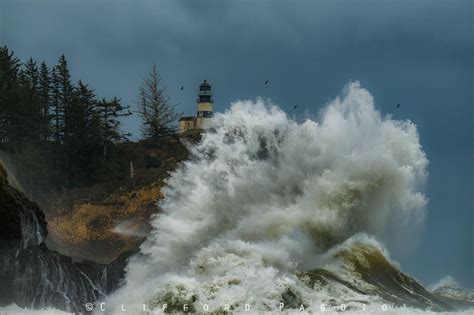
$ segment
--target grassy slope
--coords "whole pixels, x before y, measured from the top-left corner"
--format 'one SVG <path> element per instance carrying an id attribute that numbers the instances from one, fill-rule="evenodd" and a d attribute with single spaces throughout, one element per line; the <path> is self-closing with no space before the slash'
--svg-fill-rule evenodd
<path id="1" fill-rule="evenodd" d="M 188 157 L 188 151 L 178 139 L 172 139 L 163 144 L 142 143 L 127 143 L 122 145 L 124 165 L 128 165 L 128 161 L 133 160 L 135 175 L 133 179 L 110 180 L 98 183 L 93 186 L 67 191 L 62 196 L 54 195 L 48 197 L 47 212 L 49 236 L 47 242 L 49 247 L 76 259 L 85 259 L 105 263 L 109 262 L 125 252 L 135 250 L 143 240 L 144 233 L 148 228 L 148 222 L 151 215 L 160 212 L 155 202 L 162 197 L 161 190 L 164 180 L 173 169 L 182 161 Z M 118 233 L 113 230 L 119 224 L 125 226 L 126 235 Z"/>

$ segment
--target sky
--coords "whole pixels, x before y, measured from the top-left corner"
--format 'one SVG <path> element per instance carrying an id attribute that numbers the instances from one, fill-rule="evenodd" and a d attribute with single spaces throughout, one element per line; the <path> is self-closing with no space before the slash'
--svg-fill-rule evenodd
<path id="1" fill-rule="evenodd" d="M 429 200 L 427 219 L 413 245 L 389 248 L 393 258 L 400 263 L 403 269 L 425 284 L 431 284 L 449 274 L 464 286 L 474 288 L 474 230 L 473 226 L 474 192 L 474 86 L 473 82 L 474 30 L 474 5 L 472 1 L 382 0 L 341 1 L 273 0 L 190 0 L 144 1 L 80 0 L 0 0 L 0 45 L 8 45 L 23 61 L 30 56 L 54 65 L 62 53 L 67 57 L 74 80 L 84 80 L 101 97 L 118 97 L 133 109 L 140 84 L 155 62 L 171 102 L 186 115 L 195 115 L 197 86 L 206 78 L 211 84 L 214 92 L 214 111 L 224 111 L 233 101 L 261 97 L 270 99 L 297 120 L 316 117 L 324 105 L 336 97 L 348 81 L 357 80 L 374 96 L 376 105 L 383 115 L 390 115 L 395 119 L 408 119 L 417 124 L 422 144 L 430 162 L 428 180 L 424 190 Z M 132 133 L 134 140 L 140 136 L 139 121 L 135 116 L 124 121 L 124 129 Z"/>

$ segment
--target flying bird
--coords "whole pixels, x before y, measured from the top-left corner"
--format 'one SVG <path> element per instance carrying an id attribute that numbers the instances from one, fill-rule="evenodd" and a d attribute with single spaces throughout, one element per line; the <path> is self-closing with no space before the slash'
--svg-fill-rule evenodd
<path id="1" fill-rule="evenodd" d="M 400 106 L 400 104 L 397 104 L 396 108 L 399 108 Z"/>
<path id="2" fill-rule="evenodd" d="M 265 82 L 265 85 L 267 85 L 269 81 L 267 79 Z"/>
<path id="3" fill-rule="evenodd" d="M 181 90 L 185 89 L 184 88 L 184 86 L 181 86 Z"/>
<path id="4" fill-rule="evenodd" d="M 298 105 L 294 105 L 294 109 L 296 109 Z"/>

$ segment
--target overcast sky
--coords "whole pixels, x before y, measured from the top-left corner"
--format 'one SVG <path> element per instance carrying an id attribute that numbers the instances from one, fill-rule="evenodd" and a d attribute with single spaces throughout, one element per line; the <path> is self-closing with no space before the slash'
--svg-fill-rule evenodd
<path id="1" fill-rule="evenodd" d="M 430 200 L 427 219 L 416 250 L 408 252 L 399 246 L 390 249 L 395 260 L 401 262 L 402 268 L 427 285 L 446 275 L 451 275 L 463 285 L 474 287 L 474 234 L 473 227 L 474 191 L 473 34 L 473 1 L 382 1 L 306 1 L 302 0 L 274 1 L 173 0 L 163 1 L 40 1 L 0 0 L 0 44 L 9 46 L 22 60 L 31 56 L 52 65 L 63 52 L 68 58 L 73 78 L 88 82 L 100 97 L 120 97 L 125 104 L 133 105 L 141 81 L 155 61 L 171 100 L 187 115 L 194 115 L 197 85 L 205 78 L 213 85 L 216 112 L 225 110 L 232 101 L 260 96 L 269 98 L 300 120 L 307 116 L 315 116 L 325 103 L 333 99 L 350 80 L 357 80 L 372 93 L 381 112 L 397 119 L 410 119 L 418 125 L 421 141 L 430 162 L 426 193 Z M 139 122 L 135 117 L 125 121 L 125 129 L 139 137 Z M 271 82 L 266 86 L 262 83 L 266 80 Z"/>

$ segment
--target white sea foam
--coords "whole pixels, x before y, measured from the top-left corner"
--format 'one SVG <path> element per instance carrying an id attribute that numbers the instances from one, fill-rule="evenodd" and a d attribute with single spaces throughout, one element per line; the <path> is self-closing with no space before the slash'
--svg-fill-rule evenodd
<path id="1" fill-rule="evenodd" d="M 106 301 L 108 305 L 146 305 L 159 307 L 163 303 L 188 303 L 196 308 L 206 303 L 210 311 L 223 309 L 225 303 L 237 311 L 242 310 L 247 302 L 256 311 L 277 310 L 283 294 L 289 290 L 314 312 L 321 304 L 334 297 L 344 300 L 359 300 L 375 304 L 380 301 L 339 288 L 311 289 L 297 277 L 296 273 L 327 264 L 328 251 L 359 233 L 368 233 L 384 240 L 397 227 L 417 224 L 422 221 L 427 200 L 420 189 L 426 177 L 427 158 L 421 148 L 416 126 L 408 121 L 398 121 L 382 116 L 375 108 L 372 96 L 356 82 L 348 84 L 343 93 L 322 111 L 318 121 L 307 120 L 301 123 L 292 120 L 279 108 L 263 100 L 235 102 L 225 113 L 216 115 L 213 120 L 214 129 L 205 134 L 200 144 L 192 148 L 192 158 L 181 166 L 168 180 L 160 206 L 164 212 L 152 220 L 153 230 L 141 248 L 141 253 L 129 262 L 125 285 Z"/>
<path id="2" fill-rule="evenodd" d="M 470 301 L 474 303 L 474 290 L 470 289 L 462 288 L 457 281 L 456 281 L 450 276 L 446 276 L 434 284 L 429 287 L 430 291 L 448 298 L 459 300 Z"/>
<path id="3" fill-rule="evenodd" d="M 0 315 L 21 315 L 25 314 L 32 315 L 64 315 L 73 314 L 50 308 L 43 309 L 39 310 L 35 310 L 26 308 L 21 308 L 16 305 L 17 304 L 13 304 L 5 307 L 0 307 Z"/>

